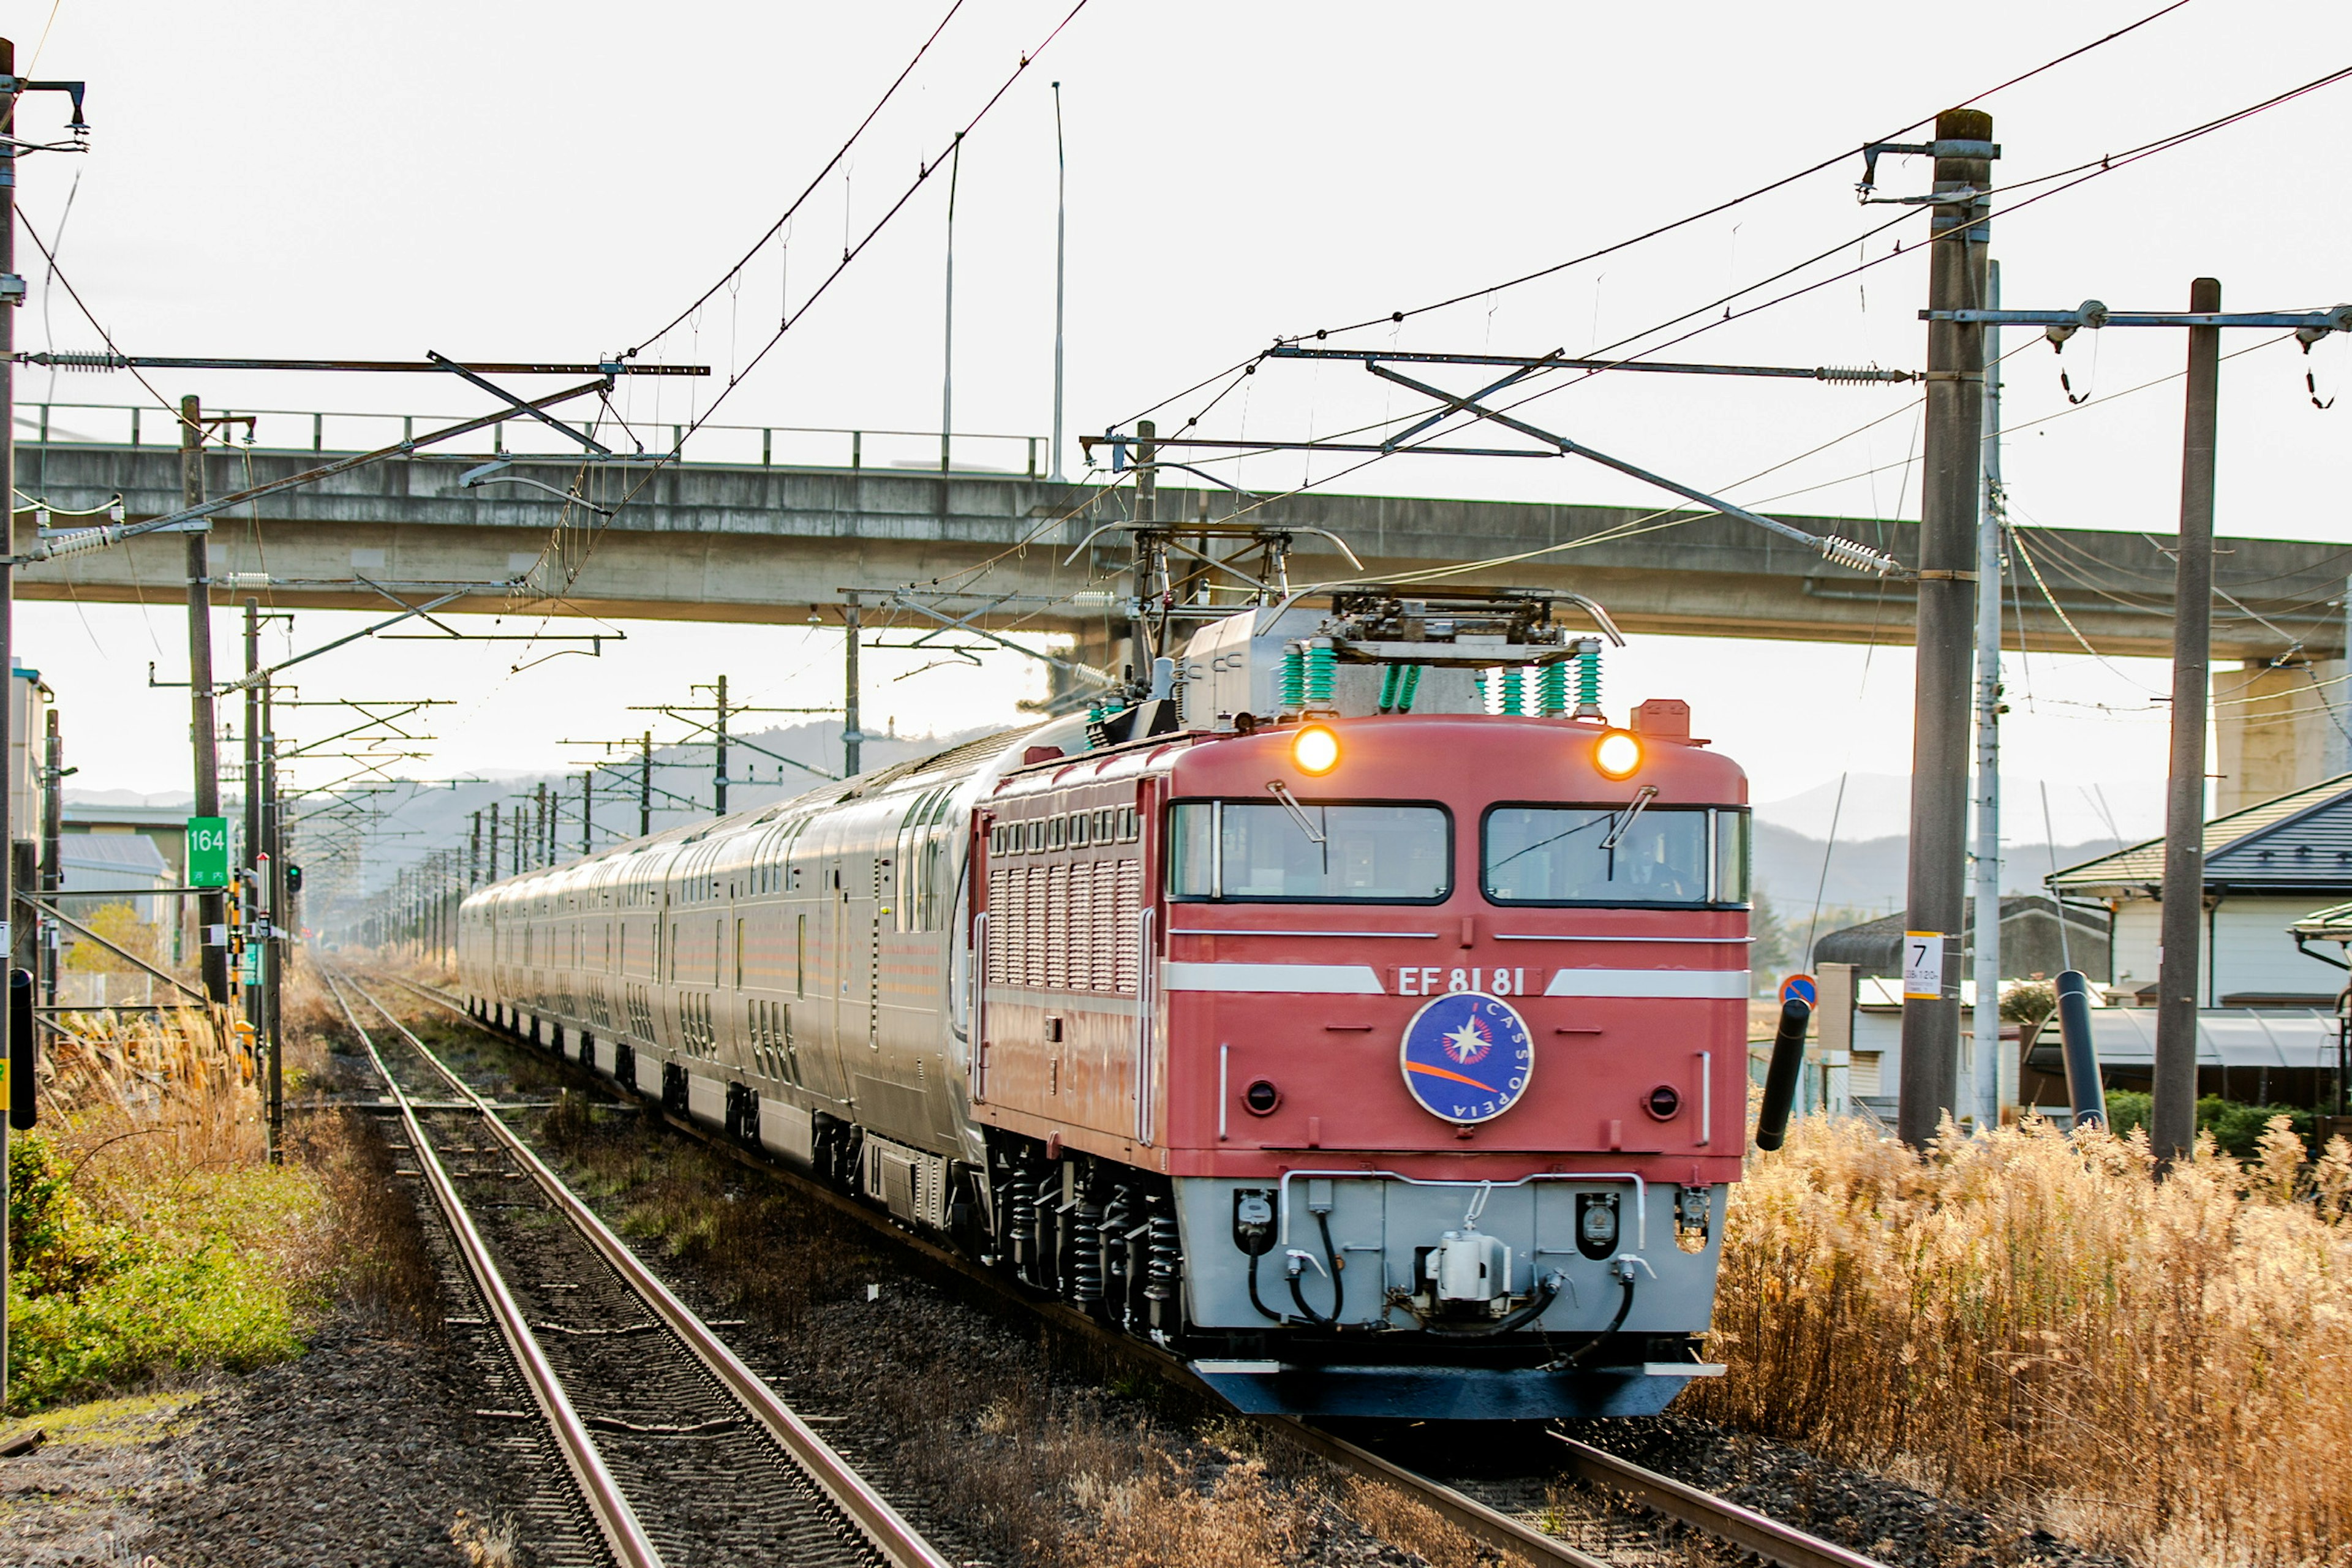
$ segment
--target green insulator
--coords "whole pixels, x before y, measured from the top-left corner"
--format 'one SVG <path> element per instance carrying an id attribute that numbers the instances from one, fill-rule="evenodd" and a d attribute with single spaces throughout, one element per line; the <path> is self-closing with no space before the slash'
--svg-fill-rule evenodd
<path id="1" fill-rule="evenodd" d="M 1556 661 L 1540 666 L 1538 672 L 1538 710 L 1544 717 L 1558 716 L 1567 711 L 1567 668 L 1565 661 Z"/>
<path id="2" fill-rule="evenodd" d="M 1279 699 L 1281 707 L 1286 710 L 1295 710 L 1303 706 L 1305 696 L 1305 661 L 1298 644 L 1294 643 L 1285 646 L 1281 665 Z"/>
<path id="3" fill-rule="evenodd" d="M 1404 667 L 1396 701 L 1397 711 L 1410 713 L 1423 667 L 1417 665 Z"/>
<path id="4" fill-rule="evenodd" d="M 1336 679 L 1336 650 L 1327 639 L 1318 639 L 1306 647 L 1306 696 L 1309 705 L 1328 706 L 1333 700 Z"/>
<path id="5" fill-rule="evenodd" d="M 1598 639 L 1586 639 L 1580 644 L 1577 673 L 1578 717 L 1601 717 L 1601 647 Z"/>
<path id="6" fill-rule="evenodd" d="M 1393 665 L 1383 666 L 1382 680 L 1378 706 L 1379 712 L 1385 714 L 1394 708 L 1402 671 L 1401 667 Z"/>
<path id="7" fill-rule="evenodd" d="M 1481 712 L 1488 710 L 1490 683 L 1492 672 L 1488 669 L 1481 668 L 1475 672 L 1475 681 L 1478 700 L 1478 708 Z"/>
<path id="8" fill-rule="evenodd" d="M 1504 669 L 1502 679 L 1502 712 L 1516 716 L 1526 713 L 1525 670 L 1518 667 L 1510 667 Z"/>

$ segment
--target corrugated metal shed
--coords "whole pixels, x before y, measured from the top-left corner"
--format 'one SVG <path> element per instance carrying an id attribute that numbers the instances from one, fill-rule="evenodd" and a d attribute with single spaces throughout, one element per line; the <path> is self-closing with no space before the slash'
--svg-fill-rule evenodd
<path id="1" fill-rule="evenodd" d="M 171 867 L 155 845 L 143 835 L 128 833 L 64 835 L 59 840 L 60 867 L 65 889 L 69 891 L 143 890 L 171 884 Z"/>
<path id="2" fill-rule="evenodd" d="M 2333 1015 L 2316 1011 L 2236 1009 L 2200 1011 L 2198 1016 L 2198 1058 L 2200 1066 L 2232 1068 L 2332 1069 L 2337 1065 L 2338 1028 Z M 2093 1039 L 2102 1068 L 2153 1069 L 2156 1009 L 2150 1008 L 2107 1008 L 2091 1014 Z M 2033 1054 L 2038 1058 L 2055 1041 L 2055 1029 L 2046 1029 Z"/>
<path id="3" fill-rule="evenodd" d="M 2207 823 L 2203 831 L 2207 891 L 2352 893 L 2352 775 L 2344 775 Z M 2160 890 L 2163 875 L 2163 839 L 2157 838 L 2051 875 L 2046 883 L 2063 893 L 2112 898 L 2153 897 Z"/>

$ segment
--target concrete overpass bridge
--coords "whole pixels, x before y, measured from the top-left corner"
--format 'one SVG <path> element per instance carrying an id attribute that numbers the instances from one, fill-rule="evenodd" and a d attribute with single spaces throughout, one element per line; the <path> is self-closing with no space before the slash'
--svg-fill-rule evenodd
<path id="1" fill-rule="evenodd" d="M 523 484 L 460 489 L 459 473 L 497 455 L 513 460 L 504 474 L 567 490 L 581 467 L 557 453 L 435 451 L 355 470 L 215 521 L 215 575 L 267 573 L 275 605 L 361 610 L 387 607 L 383 589 L 410 597 L 467 589 L 446 610 L 790 624 L 829 613 L 854 589 L 886 621 L 895 591 L 916 587 L 926 602 L 983 625 L 1073 633 L 1088 652 L 1108 649 L 1129 557 L 1123 536 L 1107 534 L 1075 563 L 1063 562 L 1095 526 L 1126 518 L 1130 496 L 1040 478 L 1041 438 L 957 436 L 945 470 L 938 435 L 709 426 L 690 438 L 678 464 L 598 466 L 587 494 L 617 512 L 602 518 Z M 1545 552 L 1473 579 L 1486 584 L 1570 588 L 1601 601 L 1627 631 L 1822 642 L 1909 642 L 1915 616 L 1911 589 L 1832 566 L 1791 542 L 1720 516 L 1606 507 L 1311 493 L 1265 504 L 1252 521 L 1339 535 L 1373 574 Z M 2214 618 L 2214 658 L 2244 667 L 2217 674 L 2224 799 L 2261 798 L 2352 766 L 2343 674 L 2348 548 L 2279 539 L 2222 540 Z M 2166 534 L 2033 529 L 2023 536 L 2035 572 L 2021 571 L 2012 632 L 2034 651 L 2168 656 L 2172 574 Z M 169 412 L 31 404 L 19 406 L 18 489 L 62 511 L 97 509 L 119 494 L 131 521 L 176 509 L 182 460 Z M 20 597 L 161 604 L 184 602 L 182 541 L 157 534 L 19 572 Z M 386 440 L 385 416 L 302 415 L 263 418 L 255 446 L 211 449 L 206 492 L 218 497 Z M 1916 523 L 1790 515 L 1789 521 L 1916 557 Z M 1290 574 L 1295 584 L 1358 574 L 1320 533 L 1295 534 Z M 1161 486 L 1157 516 L 1178 521 L 1230 511 L 1228 491 Z"/>

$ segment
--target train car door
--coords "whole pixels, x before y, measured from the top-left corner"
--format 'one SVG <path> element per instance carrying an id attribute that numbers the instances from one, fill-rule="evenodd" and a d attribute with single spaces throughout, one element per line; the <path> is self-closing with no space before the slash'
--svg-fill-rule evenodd
<path id="1" fill-rule="evenodd" d="M 841 1105 L 849 1101 L 849 1081 L 843 1064 L 839 1018 L 838 824 L 822 816 L 792 842 L 785 882 L 792 898 L 785 909 L 787 956 L 793 998 L 789 1010 L 790 1058 L 797 1068 L 799 1083 L 811 1092 Z"/>

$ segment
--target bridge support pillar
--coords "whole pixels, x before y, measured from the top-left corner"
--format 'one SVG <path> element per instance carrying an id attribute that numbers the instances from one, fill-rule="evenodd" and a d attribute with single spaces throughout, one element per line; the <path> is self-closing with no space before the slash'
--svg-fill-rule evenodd
<path id="1" fill-rule="evenodd" d="M 2344 659 L 2319 659 L 2278 666 L 2263 660 L 2246 660 L 2239 670 L 2216 669 L 2212 683 L 2216 746 L 2216 814 L 2224 816 L 2352 771 L 2352 683 L 2346 682 L 2347 664 Z"/>

